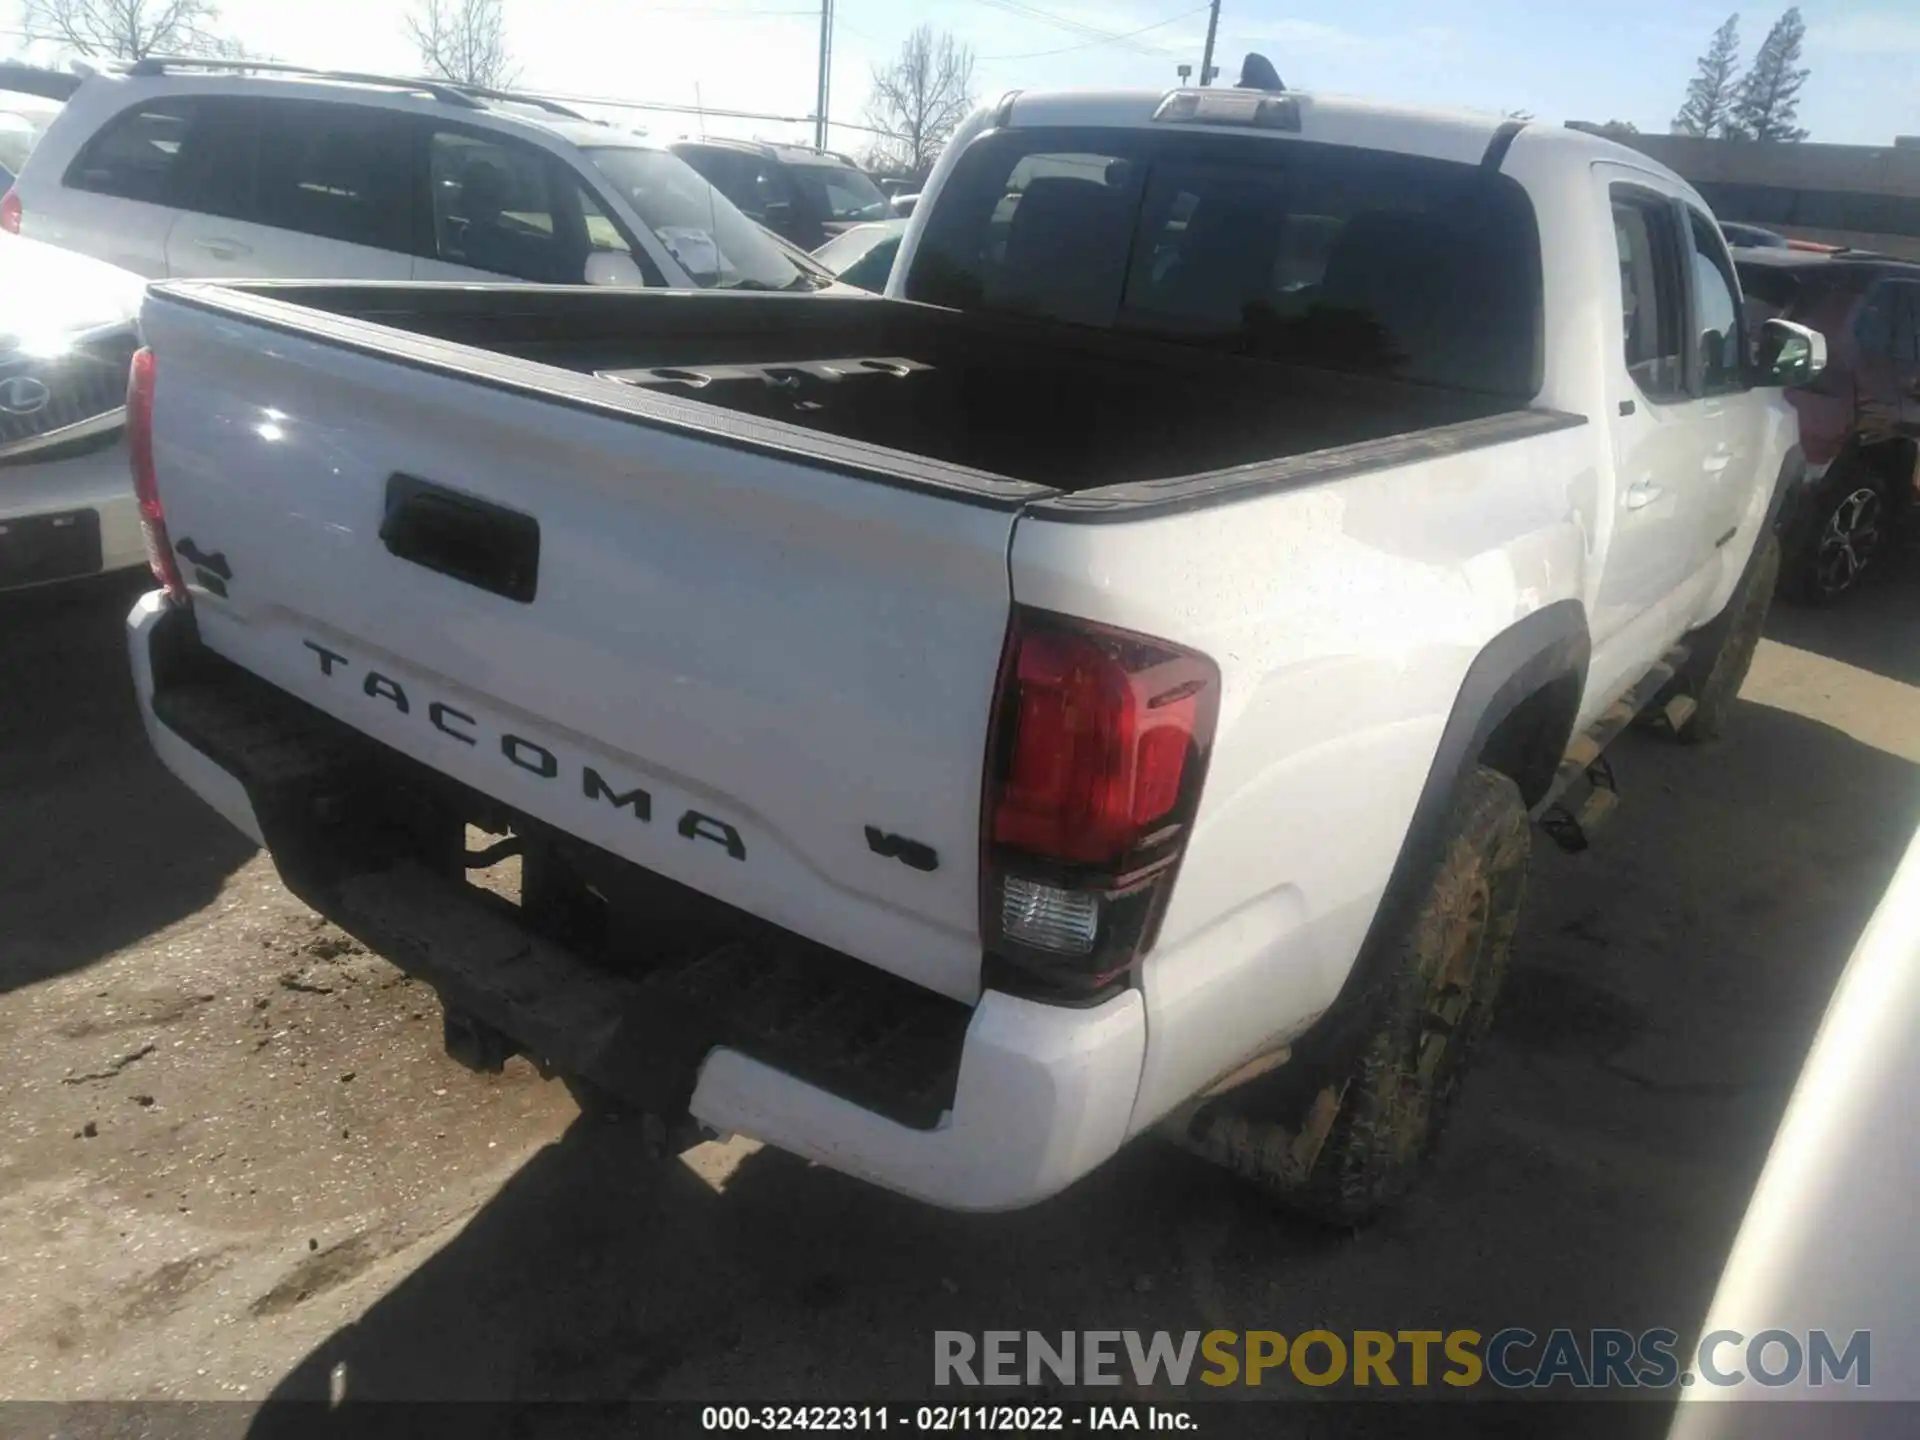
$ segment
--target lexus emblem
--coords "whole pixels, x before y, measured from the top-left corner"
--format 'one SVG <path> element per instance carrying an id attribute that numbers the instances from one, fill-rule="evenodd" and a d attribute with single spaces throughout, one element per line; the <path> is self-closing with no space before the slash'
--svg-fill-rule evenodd
<path id="1" fill-rule="evenodd" d="M 31 416 L 45 408 L 52 396 L 48 386 L 33 376 L 16 376 L 0 382 L 0 410 L 15 416 Z"/>

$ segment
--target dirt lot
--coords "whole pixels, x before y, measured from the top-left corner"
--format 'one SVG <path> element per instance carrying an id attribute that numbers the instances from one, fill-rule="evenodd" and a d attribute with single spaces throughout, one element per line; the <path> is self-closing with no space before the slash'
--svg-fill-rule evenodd
<path id="1" fill-rule="evenodd" d="M 135 586 L 116 582 L 0 602 L 0 1181 L 0 1397 L 773 1397 L 856 1400 L 925 1392 L 935 1328 L 1441 1328 L 1692 1325 L 1697 1322 L 1832 981 L 1920 816 L 1920 579 L 1910 571 L 1835 613 L 1778 612 L 1729 741 L 1701 752 L 1629 735 L 1615 759 L 1626 805 L 1586 856 L 1536 848 L 1534 894 L 1500 1024 L 1429 1184 L 1401 1215 L 1363 1235 L 1330 1235 L 1284 1221 L 1223 1176 L 1169 1149 L 1142 1144 L 1050 1205 L 998 1218 L 939 1214 L 740 1142 L 648 1166 L 631 1127 L 584 1124 L 563 1090 L 520 1067 L 483 1079 L 441 1056 L 434 998 L 309 915 L 280 888 L 271 866 L 165 774 L 148 752 L 131 704 L 118 623 Z"/>

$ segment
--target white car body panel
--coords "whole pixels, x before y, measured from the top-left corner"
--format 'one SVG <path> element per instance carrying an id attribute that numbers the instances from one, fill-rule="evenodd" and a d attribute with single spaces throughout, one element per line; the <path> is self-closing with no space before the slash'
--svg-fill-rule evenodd
<path id="1" fill-rule="evenodd" d="M 1737 1331 L 1741 1342 L 1722 1342 L 1708 1359 L 1719 1375 L 1742 1372 L 1744 1384 L 1701 1383 L 1700 1357 L 1694 1357 L 1670 1434 L 1672 1440 L 1731 1440 L 1775 1434 L 1896 1434 L 1920 1396 L 1920 1247 L 1914 1244 L 1913 1199 L 1920 1186 L 1920 1132 L 1911 1122 L 1913 1098 L 1920 1090 L 1920 1051 L 1914 1032 L 1920 1013 L 1920 839 L 1917 834 L 1842 974 L 1787 1108 L 1699 1335 Z M 1764 1383 L 1749 1374 L 1748 1339 L 1781 1330 L 1806 1345 L 1809 1332 L 1825 1331 L 1836 1355 L 1844 1355 L 1855 1332 L 1868 1332 L 1871 1375 L 1816 1377 L 1809 1362 L 1781 1383 Z M 1841 1429 L 1805 1405 L 1821 1401 L 1890 1404 L 1884 1413 L 1852 1411 Z M 1800 1402 L 1784 1425 L 1760 1406 L 1732 1402 Z M 1786 1352 L 1776 1343 L 1763 1361 L 1785 1376 Z"/>
<path id="2" fill-rule="evenodd" d="M 167 276 L 235 280 L 250 278 L 404 280 L 412 278 L 414 261 L 408 254 L 220 216 L 181 210 L 167 234 Z"/>

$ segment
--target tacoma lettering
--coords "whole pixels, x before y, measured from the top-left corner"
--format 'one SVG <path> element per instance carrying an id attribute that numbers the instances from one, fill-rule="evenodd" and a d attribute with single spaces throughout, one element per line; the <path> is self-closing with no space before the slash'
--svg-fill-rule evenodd
<path id="1" fill-rule="evenodd" d="M 652 822 L 652 794 L 642 786 L 623 790 L 591 765 L 580 766 L 580 796 L 591 804 L 605 803 L 631 814 L 640 823 Z M 678 817 L 674 828 L 682 839 L 718 845 L 732 860 L 746 860 L 746 844 L 738 829 L 722 819 L 689 809 Z M 561 757 L 541 743 L 510 733 L 501 733 L 496 744 L 503 759 L 523 772 L 543 780 L 558 779 L 563 767 Z M 425 718 L 435 731 L 468 747 L 479 747 L 481 722 L 474 716 L 442 701 L 426 701 Z M 412 715 L 414 703 L 399 681 L 373 670 L 366 671 L 358 687 L 365 697 L 390 703 L 399 715 Z M 905 838 L 887 835 L 874 848 L 917 868 L 933 868 L 924 861 L 934 859 L 931 850 Z M 308 639 L 301 643 L 315 654 L 322 675 L 330 679 L 353 665 L 351 658 Z M 869 844 L 880 831 L 869 829 Z"/>

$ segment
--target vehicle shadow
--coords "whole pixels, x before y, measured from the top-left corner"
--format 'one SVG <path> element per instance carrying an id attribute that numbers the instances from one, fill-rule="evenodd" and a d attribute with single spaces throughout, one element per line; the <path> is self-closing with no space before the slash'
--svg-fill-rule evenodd
<path id="1" fill-rule="evenodd" d="M 78 969 L 201 908 L 217 894 L 224 879 L 255 853 L 254 847 L 179 785 L 152 754 L 134 703 L 121 621 L 148 581 L 142 571 L 0 596 L 0 863 L 0 994 Z"/>
<path id="2" fill-rule="evenodd" d="M 1859 591 L 1830 607 L 1806 607 L 1778 599 L 1769 613 L 1765 634 L 1771 639 L 1911 685 L 1920 686 L 1920 546 L 1869 572 Z"/>
<path id="3" fill-rule="evenodd" d="M 1616 823 L 1584 855 L 1561 854 L 1539 837 L 1530 905 L 1502 1016 L 1427 1183 L 1401 1211 L 1363 1233 L 1330 1233 L 1278 1216 L 1264 1200 L 1193 1158 L 1144 1142 L 1050 1203 L 1014 1215 L 958 1216 L 934 1211 L 767 1149 L 748 1156 L 723 1180 L 697 1174 L 687 1161 L 644 1162 L 633 1127 L 580 1121 L 529 1161 L 452 1239 L 309 1353 L 273 1390 L 274 1400 L 892 1400 L 932 1397 L 936 1330 L 1353 1330 L 1650 1327 L 1697 1326 L 1827 996 L 1920 814 L 1920 767 L 1799 716 L 1747 702 L 1728 741 L 1698 750 L 1630 734 L 1615 763 L 1626 802 Z M 323 1405 L 260 1409 L 253 1434 L 354 1433 L 364 1417 Z M 1239 1398 L 1314 1398 L 1284 1375 Z M 1625 1411 L 1591 1424 L 1555 1423 L 1555 1433 L 1621 1434 Z M 1660 1421 L 1664 1398 L 1633 1411 L 1634 1430 Z M 1192 1383 L 1180 1398 L 1215 1398 Z"/>

